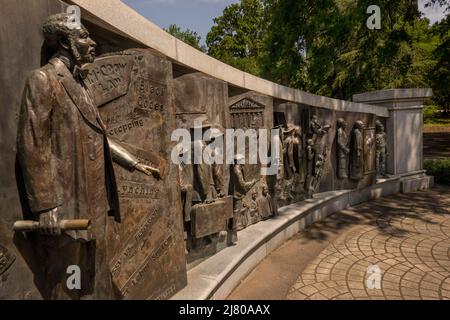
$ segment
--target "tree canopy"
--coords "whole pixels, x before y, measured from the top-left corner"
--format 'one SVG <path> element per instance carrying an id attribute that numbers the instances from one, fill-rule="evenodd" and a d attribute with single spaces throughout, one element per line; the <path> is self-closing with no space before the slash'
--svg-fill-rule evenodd
<path id="1" fill-rule="evenodd" d="M 223 15 L 214 19 L 214 24 L 211 30 L 207 35 L 206 43 L 208 47 L 208 54 L 224 62 L 247 72 L 258 75 L 260 71 L 259 55 L 264 49 L 264 33 L 266 29 L 264 15 L 265 14 L 263 2 L 259 0 L 241 0 L 240 3 L 232 4 L 223 10 Z"/>
<path id="2" fill-rule="evenodd" d="M 206 48 L 205 46 L 200 44 L 201 38 L 198 34 L 198 33 L 189 29 L 183 30 L 181 30 L 181 28 L 175 24 L 171 24 L 168 29 L 163 29 L 178 39 L 203 52 L 206 52 Z"/>
<path id="3" fill-rule="evenodd" d="M 450 113 L 450 15 L 447 15 L 447 18 L 433 28 L 434 33 L 440 36 L 441 42 L 433 52 L 433 58 L 436 59 L 436 63 L 430 71 L 428 75 L 434 92 L 434 101 L 448 113 Z"/>
<path id="4" fill-rule="evenodd" d="M 223 11 L 223 15 L 213 20 L 215 23 L 207 37 L 208 54 L 240 69 L 282 84 L 319 94 L 344 99 L 351 99 L 353 94 L 373 90 L 392 88 L 425 87 L 432 86 L 441 106 L 448 106 L 449 62 L 449 39 L 448 16 L 450 9 L 450 0 L 429 0 L 427 5 L 447 8 L 447 19 L 430 27 L 430 21 L 422 17 L 415 0 L 379 0 L 375 1 L 381 10 L 381 30 L 370 30 L 366 24 L 368 17 L 367 8 L 375 2 L 371 0 L 242 0 L 229 6 Z"/>

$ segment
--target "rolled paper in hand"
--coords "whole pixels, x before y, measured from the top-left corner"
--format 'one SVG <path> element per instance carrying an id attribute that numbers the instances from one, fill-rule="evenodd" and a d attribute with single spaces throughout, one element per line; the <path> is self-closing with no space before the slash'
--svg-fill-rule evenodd
<path id="1" fill-rule="evenodd" d="M 84 230 L 88 230 L 90 227 L 91 221 L 87 219 L 79 219 L 77 220 L 63 220 L 60 222 L 60 226 L 61 230 L 66 231 Z"/>
<path id="2" fill-rule="evenodd" d="M 63 231 L 88 230 L 91 224 L 90 220 L 86 219 L 80 219 L 76 220 L 64 220 L 60 221 L 60 229 Z M 23 220 L 14 222 L 13 230 L 17 232 L 38 232 L 41 228 L 40 223 L 36 221 L 26 220 Z"/>

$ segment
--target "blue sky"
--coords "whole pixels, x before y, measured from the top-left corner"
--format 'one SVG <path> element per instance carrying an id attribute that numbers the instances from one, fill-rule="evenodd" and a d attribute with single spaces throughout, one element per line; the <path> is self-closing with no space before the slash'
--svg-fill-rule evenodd
<path id="1" fill-rule="evenodd" d="M 122 0 L 127 4 L 142 15 L 154 23 L 163 28 L 167 28 L 171 24 L 176 24 L 183 29 L 188 28 L 195 31 L 201 36 L 203 45 L 205 42 L 206 34 L 209 32 L 213 24 L 213 18 L 220 16 L 224 8 L 233 3 L 240 2 L 237 0 Z"/>
<path id="2" fill-rule="evenodd" d="M 188 28 L 197 32 L 201 36 L 203 45 L 204 44 L 206 36 L 213 24 L 213 18 L 221 15 L 224 8 L 233 3 L 240 2 L 237 0 L 122 0 L 128 5 L 154 23 L 163 28 L 167 28 L 171 24 L 176 24 L 183 29 Z M 434 22 L 444 17 L 443 9 L 439 8 L 433 8 L 426 10 L 422 9 L 426 0 L 419 0 L 419 5 L 429 19 Z"/>

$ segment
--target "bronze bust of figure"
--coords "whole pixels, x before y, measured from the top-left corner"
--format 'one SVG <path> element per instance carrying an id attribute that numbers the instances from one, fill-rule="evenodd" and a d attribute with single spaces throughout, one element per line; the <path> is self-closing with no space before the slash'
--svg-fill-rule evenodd
<path id="1" fill-rule="evenodd" d="M 46 43 L 55 53 L 47 65 L 31 73 L 26 82 L 21 107 L 17 143 L 18 157 L 26 191 L 26 197 L 31 211 L 40 222 L 41 232 L 36 241 L 42 246 L 43 274 L 47 287 L 43 295 L 47 298 L 76 298 L 87 297 L 104 299 L 113 297 L 109 272 L 107 264 L 105 242 L 107 218 L 108 214 L 115 217 L 115 221 L 120 221 L 119 205 L 112 159 L 129 170 L 136 170 L 159 178 L 159 170 L 142 164 L 133 156 L 115 142 L 107 138 L 105 126 L 93 101 L 81 80 L 85 75 L 83 65 L 94 62 L 96 44 L 91 38 L 85 27 L 74 28 L 70 23 L 72 15 L 64 13 L 50 16 L 42 27 Z M 78 265 L 84 277 L 81 290 L 76 292 L 67 290 L 65 280 L 68 265 Z M 61 232 L 59 225 L 60 219 L 88 219 L 93 223 L 90 231 Z"/>

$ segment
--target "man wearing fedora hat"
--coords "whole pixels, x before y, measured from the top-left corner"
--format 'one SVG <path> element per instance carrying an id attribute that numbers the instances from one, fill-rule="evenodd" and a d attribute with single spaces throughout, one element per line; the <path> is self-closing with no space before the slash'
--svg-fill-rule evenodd
<path id="1" fill-rule="evenodd" d="M 194 159 L 193 168 L 194 188 L 198 193 L 202 203 L 210 203 L 214 202 L 215 194 L 215 189 L 212 168 L 211 164 L 205 163 L 203 156 L 207 147 L 205 140 L 203 138 L 206 131 L 210 130 L 212 126 L 206 117 L 201 117 L 195 121 L 193 128 L 194 133 L 193 135 L 194 139 L 193 143 Z M 197 131 L 202 134 L 199 135 Z"/>

